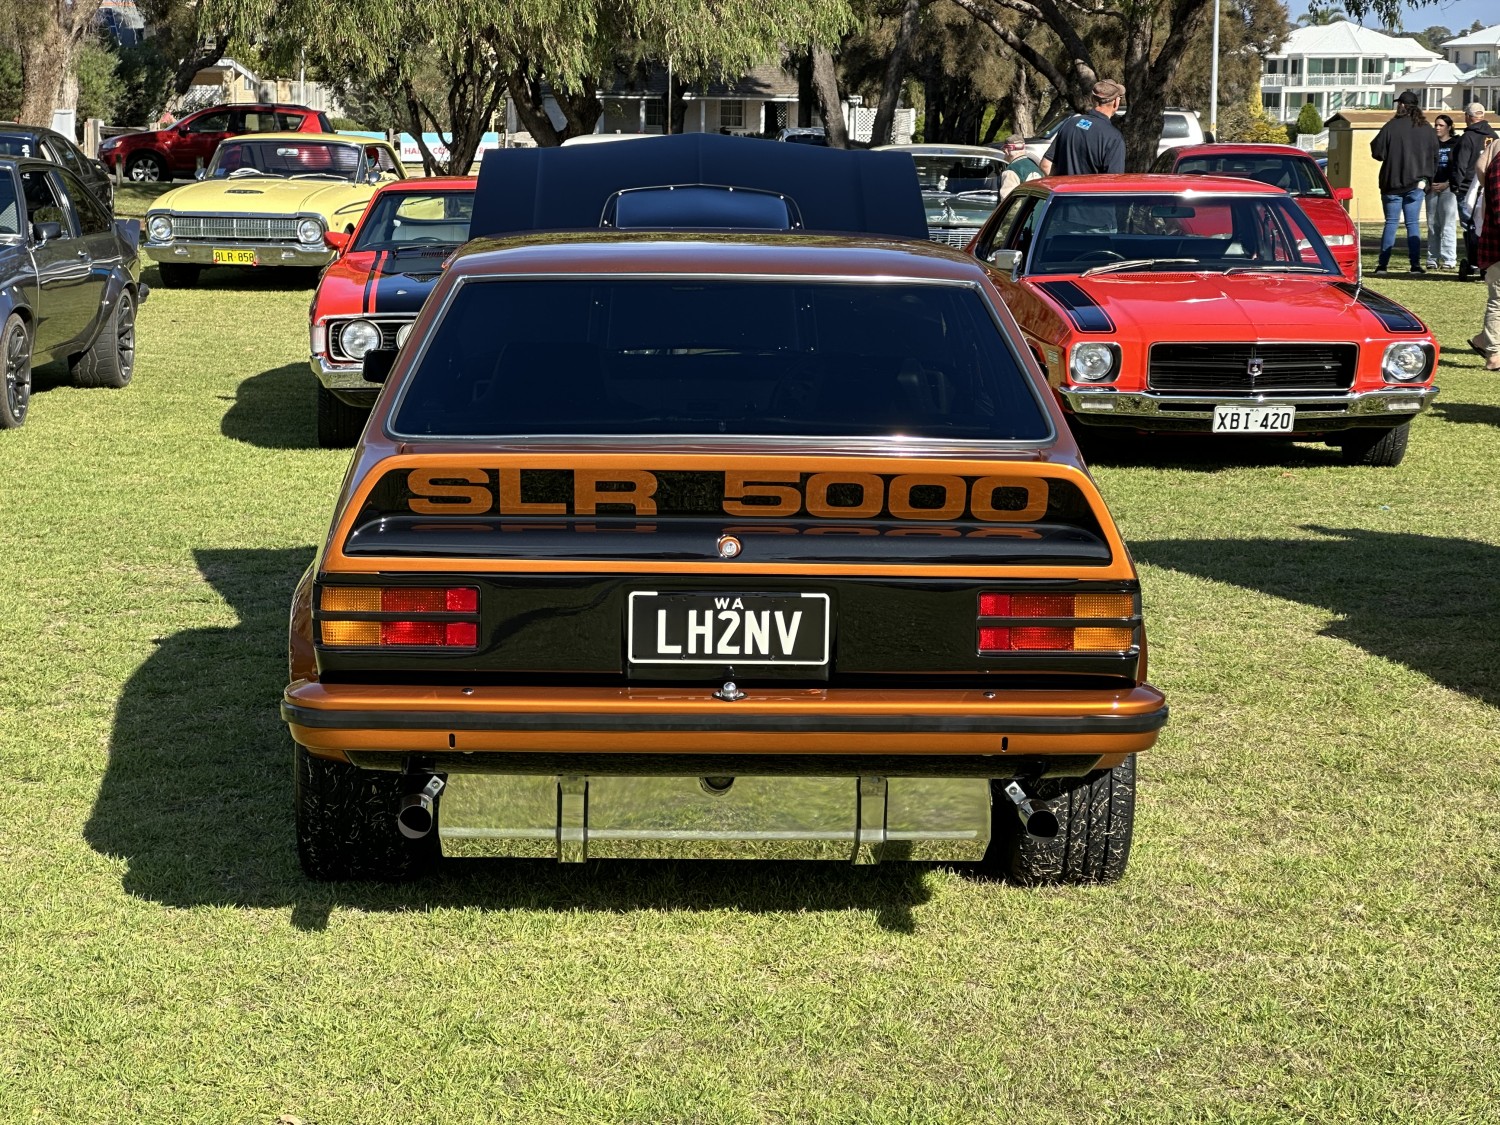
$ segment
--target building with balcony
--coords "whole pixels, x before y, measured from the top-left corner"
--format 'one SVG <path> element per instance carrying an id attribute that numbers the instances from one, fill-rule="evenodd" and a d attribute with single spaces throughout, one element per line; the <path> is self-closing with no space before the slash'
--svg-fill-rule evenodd
<path id="1" fill-rule="evenodd" d="M 1461 126 L 1457 113 L 1476 100 L 1492 112 L 1500 112 L 1500 24 L 1444 42 L 1441 44 L 1443 59 L 1432 65 L 1409 71 L 1396 82 L 1397 91 L 1410 88 L 1419 96 L 1421 104 L 1428 113 L 1449 112 Z"/>
<path id="2" fill-rule="evenodd" d="M 1304 104 L 1311 102 L 1324 120 L 1345 109 L 1387 109 L 1393 106 L 1398 80 L 1412 70 L 1430 67 L 1443 61 L 1443 56 L 1427 49 L 1413 39 L 1393 37 L 1343 20 L 1329 24 L 1295 28 L 1280 49 L 1263 57 L 1261 82 L 1262 104 L 1273 119 L 1284 122 L 1295 121 Z"/>

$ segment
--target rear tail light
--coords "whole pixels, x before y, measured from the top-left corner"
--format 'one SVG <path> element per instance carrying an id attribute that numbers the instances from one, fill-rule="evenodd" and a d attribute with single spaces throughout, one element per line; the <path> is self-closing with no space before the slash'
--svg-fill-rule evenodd
<path id="1" fill-rule="evenodd" d="M 368 647 L 475 648 L 478 643 L 478 589 L 469 587 L 338 587 L 323 587 L 319 598 L 321 644 L 331 647 Z"/>
<path id="2" fill-rule="evenodd" d="M 979 598 L 978 650 L 982 653 L 1021 651 L 1127 651 L 1134 645 L 1134 597 L 1129 594 L 1026 594 L 982 593 Z M 1115 619 L 1106 624 L 1083 624 L 1090 619 Z"/>

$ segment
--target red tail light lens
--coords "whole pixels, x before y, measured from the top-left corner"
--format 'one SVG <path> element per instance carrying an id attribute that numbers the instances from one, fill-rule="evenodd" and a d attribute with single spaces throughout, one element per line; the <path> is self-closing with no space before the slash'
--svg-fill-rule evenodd
<path id="1" fill-rule="evenodd" d="M 982 653 L 1018 651 L 1125 651 L 1135 642 L 1132 625 L 1012 624 L 1003 625 L 986 622 L 978 626 L 978 650 Z M 1134 598 L 1128 594 L 1083 594 L 981 593 L 978 608 L 980 618 L 1129 619 L 1134 615 Z"/>

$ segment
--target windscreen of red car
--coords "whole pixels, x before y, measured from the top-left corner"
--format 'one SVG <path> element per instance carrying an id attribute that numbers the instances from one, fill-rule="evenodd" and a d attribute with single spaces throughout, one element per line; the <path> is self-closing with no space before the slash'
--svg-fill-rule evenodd
<path id="1" fill-rule="evenodd" d="M 1028 273 L 1098 274 L 1120 272 L 1196 272 L 1339 273 L 1338 268 L 1311 222 L 1290 197 L 1273 195 L 1239 196 L 1192 192 L 1179 194 L 1056 195 L 1049 203 L 1029 256 Z"/>
<path id="2" fill-rule="evenodd" d="M 363 221 L 353 251 L 369 251 L 450 247 L 467 241 L 474 200 L 473 190 L 434 193 L 396 192 L 377 196 Z"/>
<path id="3" fill-rule="evenodd" d="M 362 153 L 357 145 L 283 139 L 266 140 L 247 139 L 227 141 L 218 146 L 207 178 L 219 179 L 240 176 L 265 176 L 285 178 L 330 176 L 344 180 L 353 179 Z"/>
<path id="4" fill-rule="evenodd" d="M 467 281 L 458 287 L 399 397 L 390 430 L 402 436 L 467 436 L 656 434 L 673 435 L 902 436 L 962 440 L 1044 440 L 1051 428 L 1030 381 L 980 294 L 966 285 L 705 280 L 520 280 Z"/>
<path id="5" fill-rule="evenodd" d="M 1206 174 L 1227 176 L 1253 180 L 1284 189 L 1291 195 L 1332 199 L 1332 192 L 1312 159 L 1293 155 L 1267 154 L 1244 155 L 1226 154 L 1203 154 L 1182 158 L 1175 164 L 1174 171 L 1180 174 Z"/>

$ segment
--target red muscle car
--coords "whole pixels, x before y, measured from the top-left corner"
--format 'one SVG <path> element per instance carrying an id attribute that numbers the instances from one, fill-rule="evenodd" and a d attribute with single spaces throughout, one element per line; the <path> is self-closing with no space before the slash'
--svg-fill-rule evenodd
<path id="1" fill-rule="evenodd" d="M 325 114 L 300 105 L 256 104 L 231 106 L 219 105 L 188 114 L 167 128 L 122 134 L 101 142 L 98 158 L 113 172 L 122 163 L 126 178 L 146 182 L 169 181 L 176 177 L 191 177 L 201 165 L 205 167 L 222 139 L 247 133 L 282 132 L 333 133 L 333 127 Z"/>
<path id="2" fill-rule="evenodd" d="M 339 254 L 324 270 L 310 310 L 310 363 L 318 382 L 318 437 L 323 448 L 348 447 L 357 440 L 380 387 L 363 379 L 363 356 L 372 349 L 400 347 L 439 275 L 445 257 L 467 240 L 476 180 L 456 177 L 407 180 L 384 185 L 374 194 L 353 231 L 329 231 L 324 239 Z"/>
<path id="3" fill-rule="evenodd" d="M 1411 418 L 1431 404 L 1438 348 L 1424 322 L 1394 301 L 1345 279 L 1308 217 L 1283 190 L 1258 183 L 1207 176 L 1125 175 L 1051 178 L 1021 185 L 981 230 L 969 250 L 988 265 L 1070 420 L 1077 426 L 1321 440 L 1340 447 L 1347 464 L 1396 465 L 1405 453 Z"/>
<path id="4" fill-rule="evenodd" d="M 1343 205 L 1353 198 L 1352 188 L 1333 188 L 1312 155 L 1291 145 L 1242 143 L 1191 146 L 1165 151 L 1153 165 L 1152 172 L 1164 173 L 1220 175 L 1254 180 L 1285 189 L 1311 219 L 1347 278 L 1358 281 L 1360 264 L 1358 229 Z"/>

